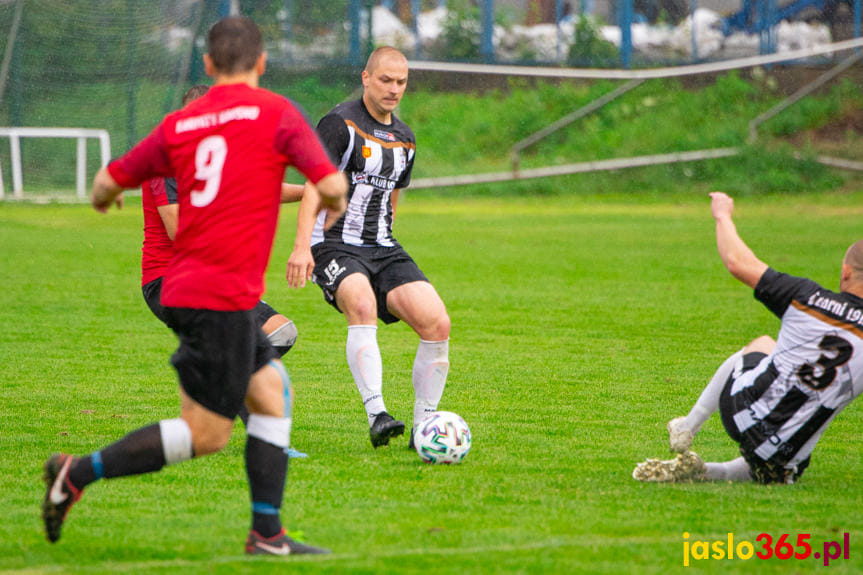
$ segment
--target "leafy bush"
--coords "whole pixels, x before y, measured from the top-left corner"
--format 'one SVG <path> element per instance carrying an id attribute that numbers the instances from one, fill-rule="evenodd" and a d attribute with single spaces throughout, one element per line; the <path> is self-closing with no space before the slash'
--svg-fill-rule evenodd
<path id="1" fill-rule="evenodd" d="M 480 54 L 481 21 L 478 7 L 468 0 L 450 0 L 447 4 L 447 14 L 444 20 L 442 33 L 432 51 L 439 57 L 455 60 L 477 60 Z"/>
<path id="2" fill-rule="evenodd" d="M 571 66 L 603 66 L 619 61 L 619 51 L 612 43 L 602 38 L 599 29 L 599 22 L 591 17 L 583 15 L 577 18 L 575 29 L 575 38 L 569 49 L 567 63 Z"/>

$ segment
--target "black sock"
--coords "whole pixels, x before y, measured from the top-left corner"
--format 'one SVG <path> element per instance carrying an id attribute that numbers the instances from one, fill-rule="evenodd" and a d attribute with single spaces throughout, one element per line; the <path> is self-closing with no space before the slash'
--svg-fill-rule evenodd
<path id="1" fill-rule="evenodd" d="M 279 533 L 282 527 L 279 515 L 287 473 L 288 463 L 288 457 L 283 448 L 274 445 L 256 437 L 250 436 L 247 439 L 245 455 L 252 502 L 253 518 L 252 529 L 263 537 L 271 537 Z"/>
<path id="2" fill-rule="evenodd" d="M 160 425 L 157 423 L 137 430 L 130 433 L 118 441 L 101 450 L 102 463 L 105 478 L 133 475 L 158 471 L 166 464 L 161 436 Z"/>
<path id="3" fill-rule="evenodd" d="M 69 471 L 69 480 L 76 488 L 81 489 L 100 478 L 109 478 L 154 472 L 160 470 L 165 464 L 160 425 L 157 423 L 131 432 L 121 439 L 97 452 L 83 458 Z"/>
<path id="4" fill-rule="evenodd" d="M 93 466 L 92 455 L 84 456 L 70 468 L 68 475 L 69 482 L 79 491 L 83 489 L 88 485 L 100 478 L 96 473 Z"/>

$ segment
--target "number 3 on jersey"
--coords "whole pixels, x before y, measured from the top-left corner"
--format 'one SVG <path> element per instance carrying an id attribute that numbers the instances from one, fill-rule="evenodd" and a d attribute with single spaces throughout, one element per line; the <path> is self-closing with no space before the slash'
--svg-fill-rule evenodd
<path id="1" fill-rule="evenodd" d="M 193 190 L 190 195 L 192 205 L 196 207 L 205 207 L 213 201 L 218 193 L 221 183 L 222 171 L 227 153 L 227 145 L 225 139 L 219 135 L 206 137 L 198 144 L 195 155 L 195 179 L 205 182 L 203 190 Z"/>
<path id="2" fill-rule="evenodd" d="M 814 364 L 810 363 L 803 364 L 798 370 L 797 375 L 804 384 L 815 390 L 823 390 L 832 384 L 837 374 L 837 368 L 848 362 L 853 355 L 853 346 L 845 339 L 835 335 L 827 334 L 821 339 L 818 348 L 827 352 L 832 352 L 832 355 L 821 354 Z M 821 375 L 816 375 L 816 365 L 819 369 Z"/>

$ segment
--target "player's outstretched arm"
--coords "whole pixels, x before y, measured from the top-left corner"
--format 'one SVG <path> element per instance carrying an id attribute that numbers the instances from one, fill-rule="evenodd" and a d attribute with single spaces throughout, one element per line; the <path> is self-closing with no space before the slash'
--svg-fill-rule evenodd
<path id="1" fill-rule="evenodd" d="M 110 174 L 106 168 L 101 168 L 94 178 L 91 195 L 91 204 L 97 212 L 103 213 L 107 212 L 112 203 L 116 203 L 119 210 L 123 205 L 123 197 L 121 193 L 123 189 L 119 185 Z"/>
<path id="2" fill-rule="evenodd" d="M 716 223 L 716 232 L 717 248 L 724 265 L 734 277 L 750 287 L 754 288 L 768 267 L 766 263 L 762 262 L 738 235 L 732 216 L 734 205 L 733 199 L 724 193 L 720 192 L 710 192 L 711 202 L 711 211 Z"/>

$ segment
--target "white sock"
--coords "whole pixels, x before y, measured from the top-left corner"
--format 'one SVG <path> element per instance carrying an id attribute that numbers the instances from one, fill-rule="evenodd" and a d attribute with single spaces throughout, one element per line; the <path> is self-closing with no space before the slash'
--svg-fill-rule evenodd
<path id="1" fill-rule="evenodd" d="M 374 416 L 386 410 L 382 394 L 382 360 L 376 338 L 377 326 L 369 325 L 354 325 L 348 327 L 348 332 L 346 346 L 346 356 L 352 374 L 361 396 L 370 424 L 374 422 Z"/>
<path id="2" fill-rule="evenodd" d="M 415 391 L 415 401 L 413 426 L 418 425 L 427 414 L 437 410 L 445 385 L 449 367 L 448 352 L 448 340 L 432 342 L 420 340 L 413 367 L 412 378 Z"/>
<path id="3" fill-rule="evenodd" d="M 751 481 L 750 469 L 743 457 L 739 457 L 733 460 L 719 463 L 711 462 L 706 462 L 706 478 L 710 480 L 738 481 L 739 482 Z"/>
<path id="4" fill-rule="evenodd" d="M 191 431 L 186 421 L 181 418 L 162 420 L 159 423 L 164 458 L 167 466 L 191 459 L 193 456 L 193 443 Z"/>
<path id="5" fill-rule="evenodd" d="M 703 424 L 719 407 L 719 398 L 724 387 L 736 364 L 743 355 L 743 348 L 723 362 L 701 394 L 684 421 L 684 427 L 690 429 L 695 435 Z"/>
<path id="6" fill-rule="evenodd" d="M 252 413 L 249 417 L 246 432 L 249 437 L 254 437 L 283 449 L 288 447 L 291 423 L 289 419 Z"/>

